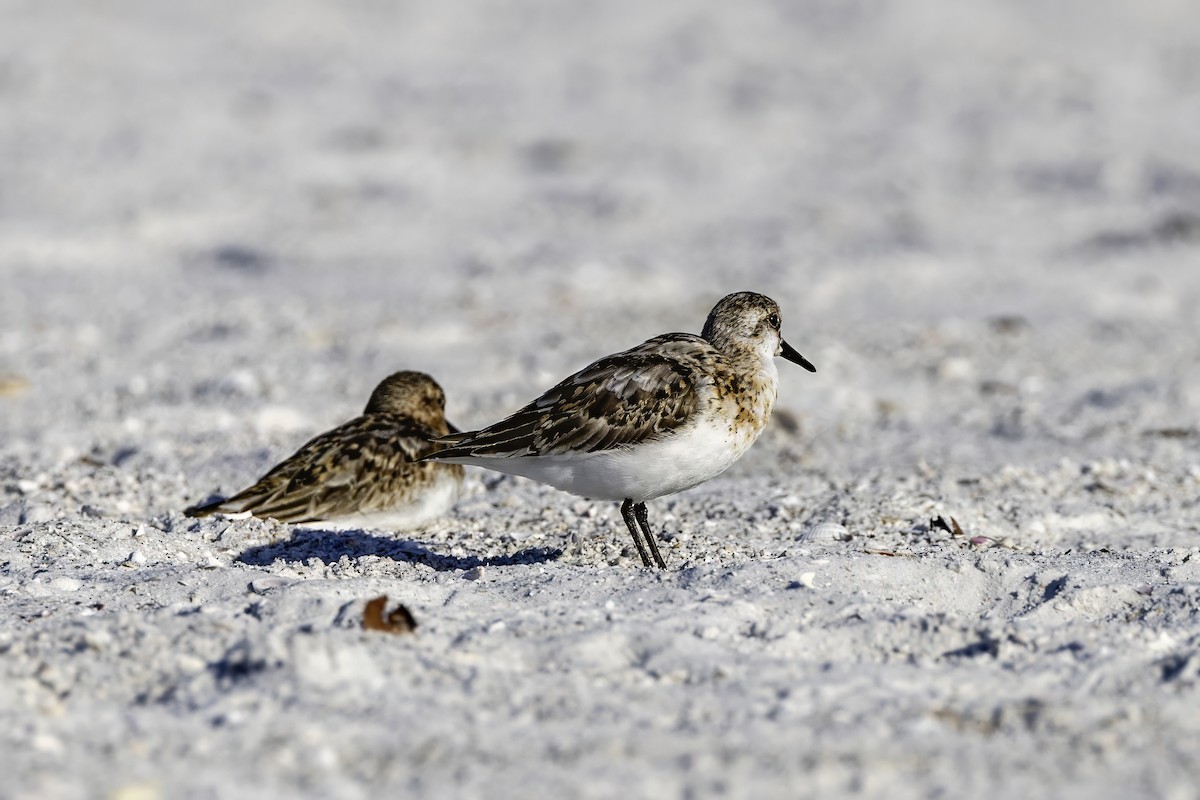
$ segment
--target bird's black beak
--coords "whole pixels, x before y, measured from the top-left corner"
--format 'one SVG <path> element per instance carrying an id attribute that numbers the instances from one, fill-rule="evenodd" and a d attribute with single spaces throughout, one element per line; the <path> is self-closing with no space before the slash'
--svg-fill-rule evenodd
<path id="1" fill-rule="evenodd" d="M 781 351 L 780 355 L 785 359 L 815 373 L 815 366 L 786 342 L 780 339 Z"/>
<path id="2" fill-rule="evenodd" d="M 462 433 L 462 430 L 448 421 L 446 419 L 446 424 L 450 435 Z"/>

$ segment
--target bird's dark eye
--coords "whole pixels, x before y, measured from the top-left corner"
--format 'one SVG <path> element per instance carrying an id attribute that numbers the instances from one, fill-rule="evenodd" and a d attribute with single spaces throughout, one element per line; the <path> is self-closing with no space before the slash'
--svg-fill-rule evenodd
<path id="1" fill-rule="evenodd" d="M 771 314 L 767 319 L 768 324 L 772 327 L 778 330 L 781 324 L 780 316 L 777 314 Z"/>

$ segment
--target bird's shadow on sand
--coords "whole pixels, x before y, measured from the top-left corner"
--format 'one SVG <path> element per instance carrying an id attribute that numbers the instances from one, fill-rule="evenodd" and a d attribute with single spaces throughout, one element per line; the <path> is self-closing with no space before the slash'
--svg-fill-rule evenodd
<path id="1" fill-rule="evenodd" d="M 370 556 L 386 557 L 399 562 L 421 563 L 438 571 L 466 570 L 481 566 L 506 566 L 543 563 L 555 560 L 563 554 L 560 549 L 543 547 L 529 548 L 508 555 L 485 557 L 471 555 L 463 556 L 444 555 L 433 551 L 420 542 L 377 535 L 361 530 L 295 529 L 288 539 L 248 548 L 237 556 L 237 561 L 251 565 L 264 566 L 280 561 L 303 563 L 315 558 L 327 564 L 338 562 L 344 556 L 352 559 Z"/>

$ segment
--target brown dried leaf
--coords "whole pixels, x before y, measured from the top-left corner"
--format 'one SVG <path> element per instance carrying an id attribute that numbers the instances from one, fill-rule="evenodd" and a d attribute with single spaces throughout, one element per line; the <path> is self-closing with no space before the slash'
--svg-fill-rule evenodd
<path id="1" fill-rule="evenodd" d="M 401 603 L 385 617 L 383 613 L 388 601 L 387 595 L 380 595 L 366 603 L 363 616 L 363 628 L 367 630 L 377 630 L 395 634 L 413 633 L 418 626 L 411 612 Z"/>

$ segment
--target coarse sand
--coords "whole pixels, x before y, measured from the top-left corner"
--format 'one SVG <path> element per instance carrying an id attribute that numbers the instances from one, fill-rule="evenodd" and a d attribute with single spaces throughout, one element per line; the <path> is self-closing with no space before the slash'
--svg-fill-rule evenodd
<path id="1" fill-rule="evenodd" d="M 298 0 L 64 3 L 11 0 L 0 8 L 0 798 L 831 798 L 1197 798 L 1200 782 L 1200 5 L 1179 0 L 1114 3 L 908 2 L 317 2 Z M 670 570 L 643 570 L 614 503 L 585 501 L 524 480 L 470 470 L 467 495 L 445 519 L 417 532 L 300 530 L 269 520 L 183 517 L 185 505 L 243 486 L 311 436 L 359 413 L 376 382 L 399 368 L 429 371 L 448 391 L 448 418 L 464 429 L 491 423 L 587 362 L 668 330 L 698 331 L 714 301 L 742 289 L 778 299 L 786 338 L 818 366 L 812 375 L 783 361 L 777 414 L 751 452 L 720 478 L 649 505 Z"/>

